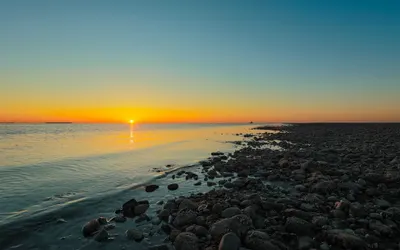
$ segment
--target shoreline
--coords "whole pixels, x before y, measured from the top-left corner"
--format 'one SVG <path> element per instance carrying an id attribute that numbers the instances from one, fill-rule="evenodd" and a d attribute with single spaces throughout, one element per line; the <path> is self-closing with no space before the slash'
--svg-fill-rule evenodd
<path id="1" fill-rule="evenodd" d="M 252 131 L 265 133 L 250 136 L 243 134 L 241 139 L 252 139 L 241 148 L 231 153 L 213 152 L 208 159 L 194 165 L 175 169 L 135 188 L 132 193 L 113 201 L 114 210 L 99 208 L 101 216 L 107 217 L 105 225 L 101 219 L 92 216 L 95 225 L 92 236 L 84 237 L 79 229 L 74 229 L 74 233 L 58 240 L 59 245 L 78 238 L 81 242 L 79 249 L 142 249 L 159 250 L 174 249 L 178 250 L 205 249 L 209 250 L 240 249 L 274 250 L 297 249 L 399 249 L 400 207 L 400 124 L 358 124 L 296 124 L 275 128 L 268 126 Z M 65 221 L 60 220 L 60 230 L 64 223 L 76 223 L 84 227 L 85 221 Z M 178 190 L 168 190 L 169 184 L 178 184 Z"/>
<path id="2" fill-rule="evenodd" d="M 266 133 L 260 136 L 255 136 L 252 145 L 236 151 L 229 159 L 223 160 L 216 157 L 202 164 L 206 177 L 217 180 L 223 187 L 203 193 L 168 200 L 158 215 L 163 221 L 161 228 L 167 237 L 164 244 L 149 249 L 171 249 L 172 245 L 178 250 L 201 249 L 277 249 L 399 249 L 400 205 L 400 164 L 400 128 L 399 124 L 294 124 L 285 127 L 277 133 Z M 274 141 L 285 150 L 278 151 L 265 148 L 259 149 L 266 141 Z"/>

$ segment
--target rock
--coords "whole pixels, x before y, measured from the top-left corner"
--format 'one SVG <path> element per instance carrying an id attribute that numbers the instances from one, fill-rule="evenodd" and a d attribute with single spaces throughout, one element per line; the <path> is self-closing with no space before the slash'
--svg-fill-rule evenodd
<path id="1" fill-rule="evenodd" d="M 192 224 L 196 222 L 197 214 L 197 213 L 191 210 L 187 209 L 183 209 L 178 212 L 173 222 L 173 225 L 178 228 L 187 225 Z"/>
<path id="2" fill-rule="evenodd" d="M 123 223 L 127 220 L 126 217 L 125 217 L 121 215 L 117 215 L 119 216 L 115 216 L 112 220 L 118 223 Z"/>
<path id="3" fill-rule="evenodd" d="M 187 209 L 194 210 L 194 211 L 197 210 L 198 206 L 198 204 L 188 199 L 183 199 L 185 200 L 182 200 L 179 206 L 179 210 Z"/>
<path id="4" fill-rule="evenodd" d="M 286 159 L 282 158 L 279 162 L 280 163 L 278 163 L 280 167 L 285 168 L 289 166 L 289 161 Z"/>
<path id="5" fill-rule="evenodd" d="M 179 187 L 179 185 L 175 183 L 174 184 L 170 184 L 167 186 L 168 190 L 169 190 L 173 191 L 178 189 Z"/>
<path id="6" fill-rule="evenodd" d="M 141 214 L 135 221 L 135 223 L 140 223 L 144 221 L 149 221 L 151 220 L 150 217 L 145 214 Z"/>
<path id="7" fill-rule="evenodd" d="M 197 236 L 192 233 L 186 232 L 181 232 L 176 238 L 174 242 L 174 247 L 175 245 L 176 250 L 199 250 L 199 247 L 198 240 Z"/>
<path id="8" fill-rule="evenodd" d="M 200 237 L 204 237 L 208 235 L 208 231 L 205 227 L 197 225 L 196 224 L 194 232 L 196 235 L 196 236 Z"/>
<path id="9" fill-rule="evenodd" d="M 152 192 L 159 188 L 159 186 L 157 185 L 151 184 L 153 185 L 148 185 L 145 187 L 145 191 L 148 192 Z"/>
<path id="10" fill-rule="evenodd" d="M 100 242 L 107 241 L 109 239 L 109 235 L 107 231 L 104 229 L 103 229 L 97 233 L 94 238 L 96 241 Z"/>
<path id="11" fill-rule="evenodd" d="M 342 230 L 338 230 L 337 229 L 333 230 L 328 230 L 326 233 L 326 237 L 329 243 L 336 246 L 345 248 L 346 249 L 365 249 L 367 248 L 367 244 L 365 241 L 353 234 L 348 233 Z"/>
<path id="12" fill-rule="evenodd" d="M 134 209 L 134 214 L 136 215 L 140 215 L 145 213 L 149 207 L 149 204 L 141 204 L 137 205 Z"/>
<path id="13" fill-rule="evenodd" d="M 287 232 L 294 233 L 298 235 L 313 235 L 313 228 L 314 228 L 313 224 L 310 223 L 304 220 L 297 217 L 290 217 L 289 219 L 288 217 L 285 226 L 285 228 Z"/>
<path id="14" fill-rule="evenodd" d="M 233 233 L 228 233 L 224 235 L 223 236 L 219 244 L 219 246 L 218 250 L 239 250 L 241 245 L 241 242 L 237 235 Z"/>
<path id="15" fill-rule="evenodd" d="M 236 234 L 240 238 L 246 235 L 247 231 L 251 230 L 253 227 L 251 218 L 245 215 L 241 214 L 233 217 L 220 220 L 213 224 L 210 228 L 210 230 L 211 236 L 215 239 L 219 240 L 223 235 L 229 232 L 232 232 Z"/>
<path id="16" fill-rule="evenodd" d="M 235 207 L 231 207 L 229 208 L 228 208 L 222 211 L 221 216 L 224 218 L 228 218 L 232 217 L 241 213 L 241 210 L 239 208 Z"/>
<path id="17" fill-rule="evenodd" d="M 113 229 L 117 226 L 114 224 L 107 224 L 106 226 L 105 224 L 103 228 L 108 231 Z"/>
<path id="18" fill-rule="evenodd" d="M 336 188 L 336 183 L 332 181 L 321 181 L 313 186 L 311 190 L 314 192 L 316 192 L 322 194 L 328 194 L 335 190 Z"/>
<path id="19" fill-rule="evenodd" d="M 96 232 L 100 230 L 101 226 L 107 223 L 107 220 L 103 217 L 99 217 L 101 218 L 91 220 L 84 225 L 82 229 L 82 233 L 84 237 L 89 237 L 96 233 Z"/>
<path id="20" fill-rule="evenodd" d="M 122 211 L 124 216 L 129 218 L 133 218 L 135 215 L 134 210 L 138 203 L 135 199 L 132 199 L 127 202 L 123 204 Z"/>
<path id="21" fill-rule="evenodd" d="M 380 235 L 385 236 L 390 236 L 392 233 L 392 229 L 388 226 L 384 225 L 384 224 L 377 220 L 371 220 L 369 223 L 369 228 L 372 230 L 376 230 Z"/>
<path id="22" fill-rule="evenodd" d="M 214 186 L 217 184 L 214 182 L 209 181 L 207 182 L 207 186 L 211 187 L 209 186 Z"/>
<path id="23" fill-rule="evenodd" d="M 356 218 L 361 218 L 365 217 L 366 213 L 366 212 L 363 205 L 358 202 L 354 202 L 350 204 L 350 208 L 349 211 L 350 215 L 351 215 Z"/>
<path id="24" fill-rule="evenodd" d="M 312 222 L 315 226 L 320 227 L 324 226 L 329 224 L 329 219 L 327 217 L 323 216 L 316 216 L 312 218 Z"/>
<path id="25" fill-rule="evenodd" d="M 311 249 L 314 243 L 314 241 L 311 237 L 307 236 L 301 236 L 300 238 L 299 236 L 298 243 L 298 249 L 301 250 L 307 250 Z"/>
<path id="26" fill-rule="evenodd" d="M 142 232 L 136 229 L 130 229 L 128 230 L 127 230 L 125 234 L 126 234 L 126 237 L 130 240 L 134 240 L 138 242 L 142 240 L 143 240 L 144 236 Z"/>
<path id="27" fill-rule="evenodd" d="M 164 209 L 162 210 L 161 210 L 159 214 L 158 215 L 158 216 L 160 219 L 161 220 L 167 221 L 170 214 L 170 211 L 168 209 Z"/>
<path id="28" fill-rule="evenodd" d="M 234 187 L 234 184 L 230 182 L 226 182 L 223 186 L 228 189 L 230 189 Z"/>
<path id="29" fill-rule="evenodd" d="M 345 219 L 347 217 L 345 212 L 342 210 L 338 209 L 334 209 L 333 211 L 332 209 L 332 213 L 333 217 L 340 219 Z"/>
<path id="30" fill-rule="evenodd" d="M 197 181 L 199 182 L 194 183 L 194 186 L 199 186 L 203 183 L 201 181 Z"/>
<path id="31" fill-rule="evenodd" d="M 384 209 L 391 207 L 391 205 L 388 201 L 381 199 L 377 199 L 375 202 L 375 203 L 379 208 Z"/>
<path id="32" fill-rule="evenodd" d="M 261 231 L 253 230 L 255 231 L 248 231 L 248 232 L 245 238 L 244 243 L 247 248 L 254 250 L 279 250 L 279 248 L 273 244 L 271 243 L 269 235 Z"/>
<path id="33" fill-rule="evenodd" d="M 215 203 L 217 204 L 214 204 L 211 211 L 212 211 L 212 213 L 219 215 L 222 213 L 223 209 L 222 205 L 219 203 Z"/>

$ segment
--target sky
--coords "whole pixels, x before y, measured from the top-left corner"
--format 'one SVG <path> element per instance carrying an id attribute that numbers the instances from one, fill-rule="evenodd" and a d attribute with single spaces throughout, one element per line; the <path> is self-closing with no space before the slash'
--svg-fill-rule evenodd
<path id="1" fill-rule="evenodd" d="M 132 119 L 138 122 L 281 122 L 400 121 L 400 1 L 392 0 L 360 1 L 280 0 L 272 1 L 200 0 L 157 0 L 130 1 L 76 0 L 16 0 L 0 2 L 0 121 L 15 122 L 69 121 L 76 122 L 127 122 Z"/>

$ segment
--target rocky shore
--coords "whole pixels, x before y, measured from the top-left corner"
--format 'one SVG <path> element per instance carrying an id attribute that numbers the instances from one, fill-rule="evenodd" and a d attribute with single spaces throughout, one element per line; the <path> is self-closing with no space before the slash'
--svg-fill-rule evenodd
<path id="1" fill-rule="evenodd" d="M 113 239 L 112 229 L 119 223 L 146 222 L 152 225 L 147 231 L 136 229 L 135 224 L 124 234 L 127 239 L 138 242 L 147 239 L 150 243 L 147 249 L 158 250 L 168 249 L 185 250 L 240 250 L 250 249 L 254 250 L 317 249 L 325 250 L 334 249 L 400 249 L 400 124 L 301 124 L 278 127 L 269 127 L 259 128 L 262 133 L 255 136 L 246 146 L 232 154 L 214 152 L 208 160 L 201 162 L 201 172 L 183 170 L 171 175 L 171 184 L 166 187 L 159 187 L 153 184 L 145 187 L 144 192 L 150 193 L 160 188 L 172 191 L 179 189 L 179 185 L 172 182 L 177 178 L 183 178 L 193 183 L 193 190 L 204 185 L 214 188 L 210 191 L 186 196 L 151 204 L 146 200 L 138 201 L 133 198 L 115 210 L 116 216 L 112 218 L 98 218 L 85 224 L 82 230 L 84 236 L 102 242 Z M 150 206 L 158 206 L 157 213 L 149 216 L 146 212 Z M 157 235 L 162 236 L 164 242 L 151 241 Z M 281 151 L 272 149 L 268 145 L 281 147 Z M 263 130 L 274 130 L 274 133 L 264 133 Z"/>

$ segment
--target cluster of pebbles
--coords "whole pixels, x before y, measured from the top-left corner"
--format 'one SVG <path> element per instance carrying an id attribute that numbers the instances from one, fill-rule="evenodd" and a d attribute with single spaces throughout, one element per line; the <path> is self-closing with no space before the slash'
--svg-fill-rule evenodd
<path id="1" fill-rule="evenodd" d="M 99 218 L 87 223 L 83 228 L 84 237 L 92 236 L 99 241 L 109 240 L 113 236 L 108 233 L 112 228 L 110 221 L 123 222 L 128 218 L 151 221 L 166 236 L 163 244 L 148 247 L 154 250 L 172 249 L 181 250 L 243 250 L 250 249 L 254 250 L 319 249 L 323 250 L 336 249 L 400 249 L 400 124 L 302 124 L 279 127 L 264 127 L 259 129 L 274 130 L 275 133 L 264 133 L 254 136 L 247 146 L 229 155 L 216 152 L 206 161 L 202 161 L 202 180 L 199 173 L 180 171 L 174 177 L 183 177 L 194 182 L 194 187 L 205 184 L 214 187 L 211 191 L 173 199 L 158 204 L 160 208 L 155 219 L 150 219 L 146 214 L 150 202 L 132 199 L 116 211 L 117 215 L 111 219 Z M 140 241 L 146 236 L 151 238 L 150 234 L 134 229 L 126 231 L 126 238 Z M 144 190 L 151 192 L 160 187 L 149 184 Z M 279 146 L 282 150 L 273 150 L 263 146 L 267 144 Z M 174 190 L 178 189 L 178 184 L 170 184 L 167 189 Z"/>

